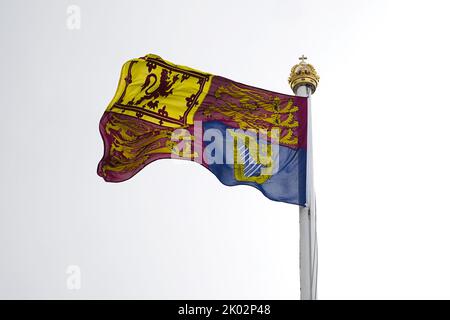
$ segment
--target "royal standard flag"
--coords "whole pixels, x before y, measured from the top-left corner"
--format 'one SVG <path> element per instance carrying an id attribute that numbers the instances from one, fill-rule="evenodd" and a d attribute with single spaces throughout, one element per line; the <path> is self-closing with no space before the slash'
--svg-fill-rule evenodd
<path id="1" fill-rule="evenodd" d="M 123 65 L 116 93 L 100 120 L 100 130 L 104 145 L 104 154 L 98 166 L 98 175 L 108 182 L 120 182 L 129 179 L 151 162 L 161 159 L 183 159 L 197 162 L 209 170 L 225 185 L 247 185 L 258 188 L 268 199 L 305 206 L 306 193 L 307 99 L 273 92 L 246 85 L 218 76 L 173 64 L 155 55 L 150 54 L 144 57 L 130 60 Z"/>

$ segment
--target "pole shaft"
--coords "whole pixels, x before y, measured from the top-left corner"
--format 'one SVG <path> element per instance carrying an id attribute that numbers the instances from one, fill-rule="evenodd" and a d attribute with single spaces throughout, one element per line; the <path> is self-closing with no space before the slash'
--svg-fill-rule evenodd
<path id="1" fill-rule="evenodd" d="M 300 294 L 301 300 L 316 300 L 317 278 L 317 253 L 315 203 L 315 198 L 313 180 L 312 151 L 311 101 L 311 89 L 307 86 L 300 86 L 295 89 L 296 96 L 308 97 L 307 106 L 307 113 L 308 117 L 307 122 L 308 128 L 307 132 L 308 136 L 307 147 L 306 201 L 306 206 L 299 209 L 300 252 L 299 256 L 300 260 Z"/>

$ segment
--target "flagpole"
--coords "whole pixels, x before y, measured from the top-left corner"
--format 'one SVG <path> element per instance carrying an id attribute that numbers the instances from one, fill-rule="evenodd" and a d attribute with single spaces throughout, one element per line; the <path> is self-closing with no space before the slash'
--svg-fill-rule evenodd
<path id="1" fill-rule="evenodd" d="M 300 255 L 299 253 L 300 267 L 300 294 L 301 300 L 317 300 L 317 245 L 316 222 L 316 207 L 313 178 L 312 144 L 311 99 L 311 95 L 315 92 L 320 78 L 317 74 L 313 66 L 305 62 L 306 56 L 300 57 L 300 63 L 292 67 L 289 82 L 292 89 L 295 95 L 307 98 L 307 154 L 306 195 L 306 203 L 305 207 L 299 207 Z"/>

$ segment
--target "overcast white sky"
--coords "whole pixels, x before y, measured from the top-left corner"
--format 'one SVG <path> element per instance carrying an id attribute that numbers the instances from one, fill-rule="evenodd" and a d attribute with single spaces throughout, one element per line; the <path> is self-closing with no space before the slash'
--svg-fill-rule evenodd
<path id="1" fill-rule="evenodd" d="M 2 112 L 0 166 L 3 170 L 0 192 L 0 298 L 168 298 L 299 299 L 298 250 L 298 207 L 269 201 L 252 187 L 224 187 L 211 173 L 193 162 L 163 161 L 152 164 L 128 182 L 109 185 L 96 176 L 96 167 L 103 151 L 97 123 L 115 91 L 121 65 L 128 59 L 154 52 L 168 60 L 270 90 L 291 94 L 287 79 L 291 67 L 302 53 L 308 56 L 322 77 L 313 101 L 315 169 L 318 215 L 319 267 L 318 293 L 320 299 L 419 298 L 450 298 L 450 238 L 449 169 L 450 105 L 448 96 L 450 8 L 448 1 L 331 1 L 67 1 L 1 1 L 0 6 L 0 53 Z M 81 30 L 68 30 L 66 9 L 71 3 L 81 8 Z M 66 268 L 70 265 L 81 267 L 81 290 L 68 290 Z"/>

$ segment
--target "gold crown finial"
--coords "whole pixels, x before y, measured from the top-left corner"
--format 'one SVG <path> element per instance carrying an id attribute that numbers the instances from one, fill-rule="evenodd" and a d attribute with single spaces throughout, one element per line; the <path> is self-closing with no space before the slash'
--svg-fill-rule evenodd
<path id="1" fill-rule="evenodd" d="M 318 85 L 320 78 L 315 69 L 311 64 L 306 64 L 307 57 L 303 54 L 299 59 L 300 63 L 292 67 L 290 75 L 288 79 L 289 83 L 291 87 L 294 92 L 298 86 L 306 86 L 310 87 L 312 93 L 314 93 Z"/>

